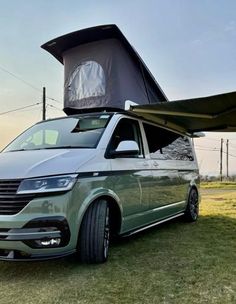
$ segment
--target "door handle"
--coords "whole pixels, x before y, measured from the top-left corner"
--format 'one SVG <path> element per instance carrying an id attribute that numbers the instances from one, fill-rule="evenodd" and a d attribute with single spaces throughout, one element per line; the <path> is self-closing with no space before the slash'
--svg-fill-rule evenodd
<path id="1" fill-rule="evenodd" d="M 143 166 L 145 167 L 149 167 L 149 163 L 147 162 L 143 162 Z"/>

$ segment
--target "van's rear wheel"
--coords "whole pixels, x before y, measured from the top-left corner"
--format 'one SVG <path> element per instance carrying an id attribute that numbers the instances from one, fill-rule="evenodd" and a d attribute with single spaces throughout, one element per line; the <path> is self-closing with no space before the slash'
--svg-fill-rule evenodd
<path id="1" fill-rule="evenodd" d="M 109 207 L 106 200 L 99 199 L 92 204 L 91 205 L 86 212 L 81 225 L 79 239 L 79 247 L 78 249 L 81 261 L 88 263 L 102 263 L 106 261 L 108 257 L 108 253 L 110 237 L 109 211 Z"/>
<path id="2" fill-rule="evenodd" d="M 192 222 L 196 221 L 198 217 L 199 213 L 199 204 L 198 193 L 196 189 L 194 188 L 192 188 L 189 193 L 188 202 L 185 213 L 185 217 L 187 221 Z"/>

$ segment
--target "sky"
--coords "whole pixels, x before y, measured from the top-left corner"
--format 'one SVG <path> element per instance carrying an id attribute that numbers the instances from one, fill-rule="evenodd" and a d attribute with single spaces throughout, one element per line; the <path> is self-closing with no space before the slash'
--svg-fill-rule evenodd
<path id="1" fill-rule="evenodd" d="M 236 90 L 236 0 L 121 0 L 117 1 L 103 0 L 70 1 L 54 0 L 14 0 L 8 1 L 0 0 L 0 149 L 24 130 L 41 119 L 42 113 L 40 105 L 10 113 L 3 113 L 17 108 L 36 104 L 42 101 L 42 87 L 46 86 L 48 99 L 47 114 L 48 118 L 63 116 L 63 66 L 54 58 L 39 47 L 44 43 L 61 35 L 84 28 L 104 24 L 115 23 L 121 30 L 143 59 L 170 101 L 212 95 Z M 236 174 L 236 133 L 207 133 L 205 137 L 194 141 L 201 174 L 219 174 L 220 138 L 229 139 L 229 157 L 230 174 Z M 223 166 L 225 173 L 225 152 Z M 224 142 L 224 152 L 226 151 Z"/>

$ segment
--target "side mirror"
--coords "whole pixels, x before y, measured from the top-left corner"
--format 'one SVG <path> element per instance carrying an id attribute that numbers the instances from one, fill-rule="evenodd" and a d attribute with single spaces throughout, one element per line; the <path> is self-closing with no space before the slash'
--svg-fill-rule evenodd
<path id="1" fill-rule="evenodd" d="M 114 158 L 116 157 L 129 156 L 133 156 L 138 154 L 139 153 L 139 149 L 138 145 L 135 141 L 129 140 L 125 140 L 127 141 L 121 141 L 115 151 L 110 151 L 110 156 Z"/>

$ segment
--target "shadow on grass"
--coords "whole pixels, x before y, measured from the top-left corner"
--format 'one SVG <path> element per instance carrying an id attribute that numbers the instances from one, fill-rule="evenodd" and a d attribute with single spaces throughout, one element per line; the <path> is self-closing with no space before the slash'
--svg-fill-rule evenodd
<path id="1" fill-rule="evenodd" d="M 235 250 L 235 243 L 234 241 L 236 229 L 236 219 L 222 216 L 200 216 L 199 220 L 195 223 L 187 223 L 180 219 L 165 223 L 132 236 L 116 240 L 111 246 L 109 261 L 105 264 L 95 265 L 83 265 L 73 256 L 58 260 L 39 262 L 0 262 L 1 271 L 0 274 L 0 280 L 9 281 L 25 280 L 46 280 L 56 278 L 63 281 L 68 277 L 77 273 L 78 276 L 86 276 L 94 272 L 106 270 L 112 271 L 123 267 L 129 268 L 145 264 L 151 266 L 154 262 L 159 268 L 169 267 L 176 264 L 176 269 L 182 264 L 186 265 L 192 261 L 197 262 L 198 258 L 203 259 L 212 258 L 212 262 L 216 257 L 219 262 L 226 258 L 233 261 L 233 250 Z"/>

